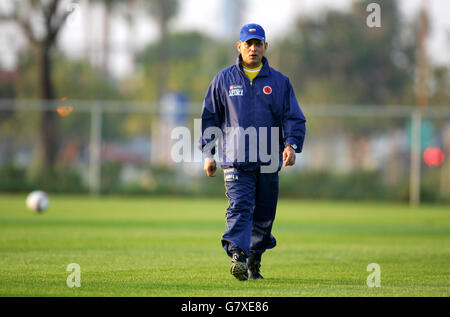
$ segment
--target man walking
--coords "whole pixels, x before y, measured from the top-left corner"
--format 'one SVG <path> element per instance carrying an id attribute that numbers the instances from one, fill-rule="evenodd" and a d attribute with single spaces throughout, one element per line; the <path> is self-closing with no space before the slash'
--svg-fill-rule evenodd
<path id="1" fill-rule="evenodd" d="M 236 64 L 221 71 L 214 77 L 206 94 L 202 109 L 202 134 L 201 145 L 204 157 L 204 170 L 209 177 L 214 177 L 216 172 L 215 145 L 219 140 L 219 157 L 224 173 L 226 192 L 229 202 L 226 214 L 226 230 L 221 240 L 226 253 L 232 258 L 231 274 L 239 280 L 262 279 L 260 271 L 261 255 L 268 249 L 275 247 L 276 241 L 271 233 L 276 211 L 278 195 L 278 173 L 282 166 L 290 166 L 295 164 L 295 153 L 301 153 L 305 135 L 305 118 L 300 108 L 289 80 L 286 76 L 270 67 L 267 59 L 264 55 L 268 46 L 263 28 L 256 24 L 247 24 L 242 27 L 239 40 L 236 45 L 239 54 Z"/>

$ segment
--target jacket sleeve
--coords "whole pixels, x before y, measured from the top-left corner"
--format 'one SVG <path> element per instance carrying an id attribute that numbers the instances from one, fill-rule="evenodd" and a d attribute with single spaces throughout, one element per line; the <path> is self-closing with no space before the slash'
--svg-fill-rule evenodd
<path id="1" fill-rule="evenodd" d="M 218 133 L 205 133 L 206 130 L 217 129 L 221 129 L 223 118 L 223 103 L 220 94 L 219 76 L 216 76 L 212 81 L 208 89 L 202 106 L 201 119 L 201 137 L 199 141 L 199 146 L 205 158 L 206 157 L 213 157 L 215 153 L 215 146 L 216 140 L 219 136 Z"/>
<path id="2" fill-rule="evenodd" d="M 283 130 L 283 135 L 284 147 L 288 144 L 296 144 L 297 146 L 296 153 L 300 153 L 302 151 L 306 130 L 306 119 L 297 101 L 296 97 L 289 79 L 287 79 L 286 82 L 284 101 L 283 108 L 283 120 L 282 124 Z"/>

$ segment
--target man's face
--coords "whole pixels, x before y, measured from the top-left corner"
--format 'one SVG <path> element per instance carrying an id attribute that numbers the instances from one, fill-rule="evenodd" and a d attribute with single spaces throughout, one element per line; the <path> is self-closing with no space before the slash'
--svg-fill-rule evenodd
<path id="1" fill-rule="evenodd" d="M 258 39 L 251 39 L 245 42 L 239 41 L 237 43 L 237 49 L 240 53 L 242 57 L 243 62 L 243 66 L 250 68 L 255 68 L 259 66 L 266 51 L 268 46 L 267 42 L 264 42 Z"/>

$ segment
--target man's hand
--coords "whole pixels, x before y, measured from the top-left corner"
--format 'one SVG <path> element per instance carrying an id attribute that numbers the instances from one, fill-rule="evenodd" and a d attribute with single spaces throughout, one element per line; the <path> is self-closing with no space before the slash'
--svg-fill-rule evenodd
<path id="1" fill-rule="evenodd" d="M 206 173 L 208 177 L 215 177 L 216 168 L 216 163 L 214 159 L 209 157 L 206 157 L 204 163 L 204 170 Z"/>
<path id="2" fill-rule="evenodd" d="M 291 166 L 295 164 L 296 154 L 295 156 L 295 151 L 292 147 L 288 145 L 286 147 L 283 152 L 283 166 Z"/>

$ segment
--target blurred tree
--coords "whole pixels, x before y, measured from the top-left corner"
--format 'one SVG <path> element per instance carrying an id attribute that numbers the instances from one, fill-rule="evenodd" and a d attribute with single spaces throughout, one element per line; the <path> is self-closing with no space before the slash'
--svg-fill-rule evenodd
<path id="1" fill-rule="evenodd" d="M 427 54 L 425 44 L 427 39 L 429 35 L 430 28 L 430 24 L 428 12 L 427 7 L 427 2 L 422 1 L 422 6 L 420 10 L 419 17 L 417 35 L 417 77 L 416 100 L 416 105 L 422 108 L 426 108 L 428 105 L 429 94 L 427 84 L 429 76 L 429 67 L 427 58 Z"/>
<path id="2" fill-rule="evenodd" d="M 174 91 L 182 92 L 188 96 L 189 100 L 202 101 L 206 92 L 207 87 L 215 74 L 221 69 L 235 62 L 228 59 L 228 49 L 226 45 L 215 41 L 198 32 L 173 33 L 168 38 L 165 43 L 171 47 L 169 54 L 166 58 L 168 63 L 165 69 L 165 75 L 167 79 L 167 88 Z M 142 52 L 137 55 L 137 63 L 144 71 L 144 79 L 140 80 L 142 86 L 138 87 L 134 94 L 136 99 L 145 100 L 157 100 L 156 90 L 149 89 L 149 87 L 154 87 L 159 80 L 158 74 L 160 61 L 158 56 L 161 50 L 160 46 L 163 45 L 162 39 L 146 47 Z"/>
<path id="3" fill-rule="evenodd" d="M 110 65 L 111 40 L 110 36 L 111 32 L 111 16 L 115 8 L 120 4 L 126 2 L 126 0 L 92 0 L 92 1 L 101 3 L 104 8 L 103 14 L 102 35 L 102 50 L 101 69 L 105 78 L 109 80 L 110 76 L 109 63 Z"/>
<path id="4" fill-rule="evenodd" d="M 40 90 L 39 94 L 41 99 L 46 101 L 55 99 L 54 88 L 51 77 L 52 69 L 52 62 L 51 53 L 56 43 L 58 35 L 64 24 L 67 17 L 71 12 L 63 5 L 68 3 L 62 1 L 54 0 L 46 1 L 30 0 L 28 1 L 13 1 L 9 2 L 10 10 L 6 13 L 2 12 L 0 16 L 0 20 L 6 20 L 14 22 L 21 28 L 29 43 L 39 57 L 38 60 L 39 69 L 37 81 L 39 82 Z M 58 124 L 56 111 L 49 109 L 45 109 L 42 113 L 40 128 L 40 139 L 38 152 L 37 163 L 40 169 L 49 170 L 53 165 L 56 159 L 58 144 Z"/>
<path id="5" fill-rule="evenodd" d="M 14 153 L 14 140 L 13 117 L 15 113 L 14 109 L 16 103 L 15 99 L 16 93 L 14 85 L 19 75 L 17 71 L 0 71 L 0 98 L 4 98 L 7 100 L 2 100 L 0 107 L 0 134 L 3 138 L 2 146 L 2 150 L 0 155 L 5 165 L 6 164 L 10 164 L 12 161 Z M 4 105 L 11 107 L 10 109 L 1 107 Z"/>
<path id="6" fill-rule="evenodd" d="M 138 0 L 129 0 L 125 2 L 125 6 L 124 11 L 123 9 L 125 19 L 128 25 L 128 42 L 126 46 L 129 52 L 129 55 L 132 61 L 131 60 L 133 67 L 135 64 L 135 34 L 133 34 L 133 26 L 135 22 L 136 18 L 136 15 L 139 9 L 139 4 Z"/>
<path id="7" fill-rule="evenodd" d="M 167 89 L 171 91 L 181 92 L 191 101 L 198 103 L 197 113 L 200 113 L 202 102 L 210 82 L 220 69 L 230 65 L 234 62 L 229 60 L 228 45 L 221 42 L 216 42 L 203 34 L 198 32 L 186 32 L 182 33 L 169 34 L 168 41 L 171 48 L 168 58 L 168 64 L 166 69 L 167 83 Z M 137 54 L 137 66 L 141 71 L 128 77 L 122 84 L 126 89 L 128 95 L 133 99 L 137 101 L 154 101 L 158 98 L 156 89 L 149 89 L 149 87 L 155 87 L 159 79 L 158 74 L 158 66 L 159 62 L 158 55 L 160 51 L 161 40 L 147 46 L 144 50 Z M 144 116 L 128 116 L 123 122 L 123 127 L 127 132 L 132 134 L 134 130 L 142 131 L 148 124 L 148 118 Z"/>
<path id="8" fill-rule="evenodd" d="M 95 102 L 102 101 L 107 104 L 110 100 L 116 102 L 128 98 L 120 91 L 115 84 L 105 80 L 103 74 L 85 59 L 79 60 L 72 60 L 68 58 L 60 51 L 55 49 L 52 55 L 53 68 L 52 72 L 53 88 L 56 96 L 68 98 L 66 101 L 57 100 L 57 105 L 73 107 L 74 112 L 63 119 L 59 118 L 58 135 L 58 144 L 62 145 L 67 138 L 80 140 L 80 144 L 87 140 L 91 123 L 91 114 L 77 111 L 78 106 L 77 101 Z M 18 99 L 25 98 L 37 98 L 38 94 L 38 84 L 35 79 L 39 66 L 37 62 L 37 56 L 28 52 L 21 53 L 19 64 L 20 76 L 14 81 Z M 13 132 L 16 139 L 33 136 L 38 128 L 35 116 L 28 111 L 17 111 L 13 123 L 15 127 L 22 127 Z M 102 133 L 105 138 L 115 137 L 121 133 L 117 128 L 129 114 L 124 114 L 107 117 L 106 113 L 102 126 Z M 60 145 L 58 149 L 59 154 L 62 149 Z"/>
<path id="9" fill-rule="evenodd" d="M 167 69 L 169 61 L 170 50 L 169 35 L 169 21 L 177 14 L 179 7 L 178 0 L 152 0 L 148 2 L 148 9 L 150 13 L 156 20 L 159 26 L 160 35 L 157 58 L 158 61 L 157 66 L 157 80 L 155 85 L 157 98 L 160 99 L 167 87 Z"/>
<path id="10" fill-rule="evenodd" d="M 324 103 L 335 104 L 339 103 L 380 104 L 390 104 L 401 103 L 409 87 L 413 86 L 414 79 L 415 51 L 415 40 L 404 36 L 396 1 L 377 1 L 382 5 L 381 27 L 370 28 L 366 24 L 367 13 L 366 8 L 370 0 L 355 2 L 350 12 L 343 12 L 331 11 L 326 12 L 323 19 L 304 18 L 299 20 L 295 29 L 279 46 L 280 53 L 280 69 L 290 76 L 294 86 L 305 103 Z"/>
<path id="11" fill-rule="evenodd" d="M 433 72 L 431 76 L 432 80 L 429 95 L 430 93 L 430 98 L 429 103 L 430 105 L 445 106 L 450 106 L 450 76 L 449 67 L 443 66 L 440 66 L 433 68 Z"/>
<path id="12" fill-rule="evenodd" d="M 102 100 L 106 101 L 111 100 L 121 100 L 127 97 L 122 95 L 114 83 L 107 82 L 102 73 L 98 72 L 87 60 L 72 60 L 67 58 L 64 54 L 57 50 L 54 54 L 54 62 L 55 68 L 52 75 L 55 83 L 54 86 L 58 96 L 62 96 L 66 97 L 70 100 Z"/>

